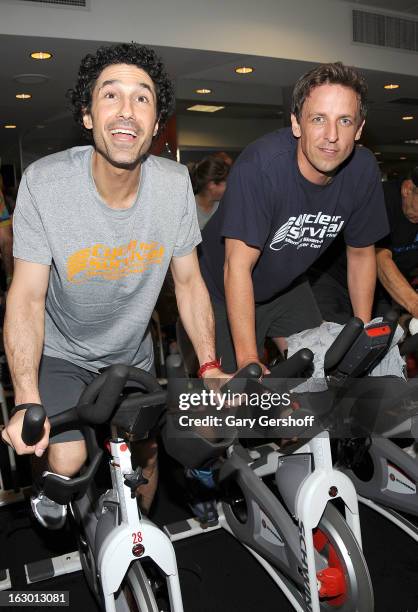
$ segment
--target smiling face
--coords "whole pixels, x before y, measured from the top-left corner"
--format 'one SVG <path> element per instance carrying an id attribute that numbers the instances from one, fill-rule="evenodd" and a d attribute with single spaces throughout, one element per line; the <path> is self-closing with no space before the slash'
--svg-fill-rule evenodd
<path id="1" fill-rule="evenodd" d="M 314 88 L 304 102 L 299 120 L 292 113 L 291 118 L 293 135 L 298 138 L 298 147 L 297 156 L 299 168 L 303 176 L 312 183 L 324 184 L 334 172 L 351 153 L 354 147 L 355 141 L 360 138 L 364 122 L 360 120 L 359 107 L 359 102 L 356 92 L 350 88 L 336 84 L 324 84 Z"/>
<path id="2" fill-rule="evenodd" d="M 156 92 L 152 79 L 145 71 L 133 65 L 123 64 L 108 65 L 98 77 L 93 90 L 91 108 L 83 117 L 84 126 L 92 131 L 96 152 L 112 165 L 121 168 L 130 168 L 139 164 L 143 155 L 149 150 L 153 137 L 158 131 Z"/>

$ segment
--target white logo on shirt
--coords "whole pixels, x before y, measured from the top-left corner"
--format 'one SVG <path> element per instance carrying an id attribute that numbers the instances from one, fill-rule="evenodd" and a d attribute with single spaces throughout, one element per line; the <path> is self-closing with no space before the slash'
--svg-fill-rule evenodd
<path id="1" fill-rule="evenodd" d="M 276 231 L 271 242 L 270 247 L 272 250 L 279 251 L 288 244 L 294 246 L 298 249 L 308 247 L 317 249 L 320 248 L 326 238 L 335 238 L 342 228 L 344 223 L 340 215 L 333 216 L 318 212 L 317 214 L 303 213 L 298 216 L 292 216 Z"/>

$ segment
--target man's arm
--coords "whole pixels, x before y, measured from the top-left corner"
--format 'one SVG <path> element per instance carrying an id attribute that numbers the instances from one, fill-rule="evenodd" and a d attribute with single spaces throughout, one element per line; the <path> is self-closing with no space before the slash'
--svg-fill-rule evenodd
<path id="1" fill-rule="evenodd" d="M 28 403 L 41 403 L 38 386 L 38 373 L 44 338 L 45 299 L 49 280 L 50 266 L 28 262 L 16 258 L 13 280 L 8 295 L 4 331 L 4 339 L 7 358 L 14 388 L 16 405 Z M 21 410 L 15 414 L 2 434 L 6 441 L 11 442 L 18 453 L 35 453 L 39 456 L 48 445 L 49 423 L 46 424 L 44 436 L 35 447 L 26 447 L 21 440 L 21 428 L 25 411 Z"/>
<path id="2" fill-rule="evenodd" d="M 376 261 L 374 245 L 360 248 L 352 247 L 347 245 L 347 279 L 350 298 L 354 314 L 366 323 L 370 321 L 372 313 L 376 280 Z"/>
<path id="3" fill-rule="evenodd" d="M 179 313 L 184 327 L 192 343 L 200 365 L 216 360 L 214 333 L 214 319 L 208 291 L 201 275 L 195 248 L 190 254 L 184 256 L 172 258 L 171 269 L 175 286 L 176 297 Z M 209 369 L 206 376 L 216 378 L 225 376 L 219 369 Z"/>
<path id="4" fill-rule="evenodd" d="M 404 276 L 400 271 L 393 259 L 391 249 L 382 248 L 378 248 L 376 252 L 378 278 L 391 297 L 414 317 L 418 317 L 418 295 Z"/>
<path id="5" fill-rule="evenodd" d="M 240 240 L 225 238 L 225 254 L 224 277 L 225 293 L 228 315 L 235 351 L 238 369 L 245 367 L 249 363 L 259 362 L 265 372 L 265 366 L 260 363 L 257 350 L 255 318 L 255 307 L 252 271 L 260 255 L 259 249 L 249 246 Z"/>

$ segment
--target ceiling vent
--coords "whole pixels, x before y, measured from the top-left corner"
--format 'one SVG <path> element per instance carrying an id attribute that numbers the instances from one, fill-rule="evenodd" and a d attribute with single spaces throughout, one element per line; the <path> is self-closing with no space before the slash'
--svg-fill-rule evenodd
<path id="1" fill-rule="evenodd" d="M 356 10 L 353 10 L 353 41 L 356 42 L 392 48 L 418 52 L 418 22 L 410 19 L 405 19 L 387 15 Z"/>
<path id="2" fill-rule="evenodd" d="M 88 8 L 88 4 L 89 0 L 18 0 L 21 2 L 28 2 L 42 4 L 62 6 L 82 8 Z"/>
<path id="3" fill-rule="evenodd" d="M 418 107 L 418 98 L 411 98 L 401 97 L 403 98 L 398 98 L 390 101 L 390 103 L 401 105 Z"/>

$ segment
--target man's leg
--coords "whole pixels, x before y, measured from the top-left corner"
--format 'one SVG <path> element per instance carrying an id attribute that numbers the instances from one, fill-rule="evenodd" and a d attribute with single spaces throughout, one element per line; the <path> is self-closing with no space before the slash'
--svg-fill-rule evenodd
<path id="1" fill-rule="evenodd" d="M 276 339 L 281 339 L 278 341 L 279 347 L 285 348 L 283 341 L 293 334 L 307 329 L 311 329 L 319 326 L 322 322 L 322 317 L 308 282 L 302 281 L 294 285 L 287 291 L 283 293 L 270 303 L 257 308 L 257 319 L 258 327 L 267 328 L 265 334 L 270 337 Z"/>
<path id="2" fill-rule="evenodd" d="M 80 396 L 86 385 L 96 377 L 94 373 L 83 369 L 65 360 L 43 356 L 40 367 L 39 380 L 39 387 L 42 402 L 48 417 L 63 412 L 76 405 Z M 68 477 L 74 476 L 85 462 L 87 456 L 85 443 L 81 431 L 77 430 L 72 430 L 51 437 L 47 453 L 41 458 L 33 457 L 33 472 L 35 484 L 39 483 L 41 475 L 46 470 Z M 44 526 L 57 529 L 65 523 L 66 508 L 54 502 L 40 492 L 31 499 L 33 511 L 36 517 Z"/>
<path id="3" fill-rule="evenodd" d="M 136 496 L 142 510 L 146 513 L 148 513 L 152 504 L 158 484 L 158 447 L 155 439 L 145 440 L 147 441 L 136 442 L 131 445 L 131 449 L 133 461 L 133 467 L 141 466 L 143 475 L 149 482 L 144 485 L 140 485 L 136 490 Z"/>

